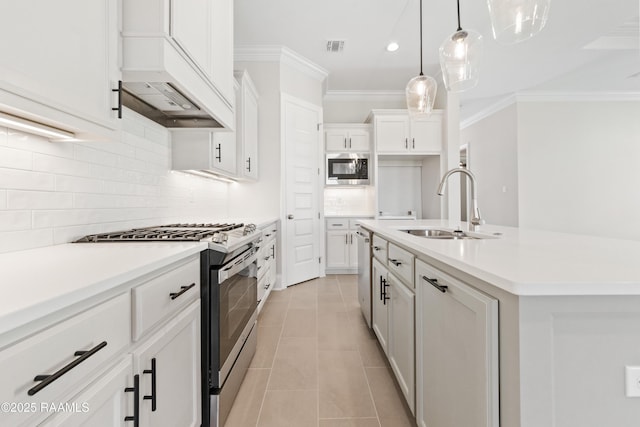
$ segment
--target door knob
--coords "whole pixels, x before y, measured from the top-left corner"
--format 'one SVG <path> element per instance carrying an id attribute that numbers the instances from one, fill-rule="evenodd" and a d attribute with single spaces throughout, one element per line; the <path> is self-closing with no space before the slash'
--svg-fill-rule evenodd
<path id="1" fill-rule="evenodd" d="M 291 220 L 294 219 L 294 215 L 290 214 L 288 214 L 287 217 L 287 219 Z"/>

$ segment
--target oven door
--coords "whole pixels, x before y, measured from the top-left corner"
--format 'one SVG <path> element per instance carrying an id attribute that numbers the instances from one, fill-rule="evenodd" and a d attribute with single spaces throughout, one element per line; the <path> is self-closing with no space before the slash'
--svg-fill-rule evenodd
<path id="1" fill-rule="evenodd" d="M 219 368 L 218 383 L 213 386 L 222 387 L 241 349 L 245 338 L 244 333 L 251 330 L 247 326 L 251 321 L 255 321 L 255 315 L 257 307 L 257 248 L 251 248 L 250 250 L 221 268 L 218 273 L 219 306 Z"/>

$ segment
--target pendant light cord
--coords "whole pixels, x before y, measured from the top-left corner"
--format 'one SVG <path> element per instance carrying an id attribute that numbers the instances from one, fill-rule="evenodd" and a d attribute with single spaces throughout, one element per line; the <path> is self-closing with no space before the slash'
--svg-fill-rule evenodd
<path id="1" fill-rule="evenodd" d="M 460 20 L 460 2 L 461 1 L 457 0 L 457 14 L 458 26 L 457 31 L 461 31 L 462 30 Z"/>
<path id="2" fill-rule="evenodd" d="M 423 76 L 423 58 L 422 54 L 423 50 L 422 41 L 422 14 L 423 16 L 422 9 L 422 0 L 420 0 L 420 68 L 420 76 Z"/>

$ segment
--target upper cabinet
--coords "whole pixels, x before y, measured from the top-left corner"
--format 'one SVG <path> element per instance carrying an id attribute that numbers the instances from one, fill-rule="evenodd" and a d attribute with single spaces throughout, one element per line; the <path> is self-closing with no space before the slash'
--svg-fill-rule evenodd
<path id="1" fill-rule="evenodd" d="M 123 0 L 123 78 L 126 87 L 136 88 L 138 83 L 153 82 L 165 82 L 191 102 L 199 109 L 218 123 L 220 127 L 231 129 L 235 128 L 233 61 L 233 0 Z M 131 93 L 158 109 L 153 100 L 145 98 L 149 93 Z M 181 105 L 169 103 L 172 117 Z M 195 113 L 190 106 L 184 113 L 185 117 Z"/>
<path id="2" fill-rule="evenodd" d="M 242 179 L 254 180 L 258 180 L 258 140 L 259 136 L 258 127 L 258 95 L 254 85 L 249 75 L 246 71 L 236 71 L 234 74 L 238 83 L 238 87 L 236 95 L 236 123 L 237 135 L 238 165 L 238 177 Z"/>
<path id="3" fill-rule="evenodd" d="M 412 119 L 406 110 L 374 110 L 369 119 L 373 121 L 376 146 L 376 153 L 381 154 L 439 154 L 442 149 L 442 126 L 443 112 L 439 110 L 434 110 L 428 118 Z"/>
<path id="4" fill-rule="evenodd" d="M 325 124 L 325 147 L 327 152 L 370 152 L 370 138 L 369 125 L 357 124 Z"/>
<path id="5" fill-rule="evenodd" d="M 118 82 L 121 76 L 118 60 L 118 0 L 68 0 L 61 2 L 22 0 L 3 3 L 0 21 L 0 110 L 9 113 L 74 132 L 79 139 L 107 139 L 115 137 L 121 125 L 118 119 Z"/>

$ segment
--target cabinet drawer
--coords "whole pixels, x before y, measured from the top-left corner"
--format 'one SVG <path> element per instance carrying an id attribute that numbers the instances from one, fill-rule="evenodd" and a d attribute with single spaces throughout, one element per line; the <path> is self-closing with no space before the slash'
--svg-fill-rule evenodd
<path id="1" fill-rule="evenodd" d="M 412 289 L 414 288 L 414 262 L 415 256 L 411 253 L 393 244 L 389 244 L 388 253 L 389 264 L 388 264 L 390 271 L 394 272 L 399 277 Z"/>
<path id="2" fill-rule="evenodd" d="M 349 220 L 347 219 L 334 218 L 332 219 L 328 219 L 326 220 L 326 224 L 327 230 L 345 230 L 349 228 Z"/>
<path id="3" fill-rule="evenodd" d="M 361 220 L 368 219 L 372 219 L 370 218 L 355 218 L 349 220 L 349 228 L 353 230 L 358 230 L 360 227 L 360 225 L 356 223 Z"/>
<path id="4" fill-rule="evenodd" d="M 131 314 L 130 293 L 124 293 L 39 333 L 0 352 L 0 370 L 2 377 L 0 384 L 0 401 L 26 405 L 37 408 L 36 413 L 20 411 L 1 415 L 6 419 L 4 425 L 20 425 L 30 417 L 36 417 L 40 410 L 41 402 L 54 403 L 63 402 L 63 397 L 83 388 L 88 385 L 89 375 L 95 373 L 107 362 L 123 351 L 130 342 Z M 54 375 L 51 382 L 33 380 L 38 375 Z M 86 352 L 80 356 L 75 353 Z"/>
<path id="5" fill-rule="evenodd" d="M 269 226 L 262 230 L 262 234 L 263 240 L 264 242 L 268 242 L 276 238 L 277 230 L 277 225 L 273 224 L 274 225 Z"/>
<path id="6" fill-rule="evenodd" d="M 376 235 L 373 236 L 372 245 L 373 254 L 383 265 L 387 266 L 387 260 L 388 242 Z"/>
<path id="7" fill-rule="evenodd" d="M 200 297 L 200 266 L 199 259 L 195 259 L 159 276 L 133 289 L 133 339 L 137 340 L 150 329 L 162 320 L 169 317 Z"/>

